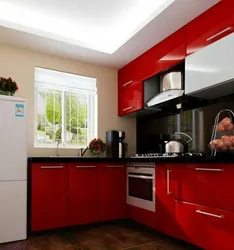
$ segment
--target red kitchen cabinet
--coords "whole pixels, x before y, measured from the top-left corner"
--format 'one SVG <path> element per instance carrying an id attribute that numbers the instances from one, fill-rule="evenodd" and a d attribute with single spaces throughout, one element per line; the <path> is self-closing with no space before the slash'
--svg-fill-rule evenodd
<path id="1" fill-rule="evenodd" d="M 199 16 L 193 20 L 186 26 L 187 30 L 187 43 L 186 54 L 188 55 L 193 53 L 204 47 L 205 47 L 214 42 L 228 35 L 234 31 L 234 15 L 233 11 L 234 5 L 234 1 L 221 1 L 215 5 L 210 9 Z"/>
<path id="2" fill-rule="evenodd" d="M 176 238 L 183 239 L 187 239 L 183 231 L 178 225 L 175 218 L 175 200 L 173 192 L 175 183 L 175 179 L 173 179 L 172 174 L 172 170 L 180 166 L 176 164 L 156 164 L 156 209 L 155 218 L 156 216 L 155 224 L 155 228 L 159 231 Z"/>
<path id="3" fill-rule="evenodd" d="M 68 165 L 64 164 L 55 163 L 45 164 L 41 164 L 33 163 L 31 167 L 31 230 L 34 231 L 57 228 L 67 226 L 67 202 L 68 180 Z"/>
<path id="4" fill-rule="evenodd" d="M 140 56 L 141 58 L 142 69 L 141 67 L 142 74 L 141 74 L 143 79 L 146 79 L 175 65 L 179 63 L 183 60 L 184 60 L 186 52 L 186 31 L 185 27 L 183 27 L 153 47 L 142 55 Z"/>
<path id="5" fill-rule="evenodd" d="M 182 201 L 189 202 L 206 206 L 232 211 L 234 211 L 234 200 L 229 197 L 233 197 L 234 184 L 233 180 L 234 172 L 234 164 L 188 164 L 186 165 L 184 164 L 172 169 L 171 177 L 176 180 L 173 193 L 176 199 Z"/>
<path id="6" fill-rule="evenodd" d="M 178 224 L 187 236 L 187 241 L 200 247 L 207 250 L 232 250 L 234 245 L 234 213 L 226 211 L 193 204 L 190 203 L 176 202 L 176 219 Z"/>
<path id="7" fill-rule="evenodd" d="M 93 223 L 98 221 L 98 208 L 99 192 L 98 183 L 99 185 L 98 178 L 98 167 L 96 164 L 78 163 L 71 163 L 69 169 L 69 182 L 68 205 L 68 223 L 71 227 L 71 225 L 75 225 Z"/>
<path id="8" fill-rule="evenodd" d="M 99 221 L 106 221 L 118 219 L 126 218 L 127 209 L 126 200 L 126 170 L 123 164 L 102 164 L 100 171 L 100 190 L 99 213 Z"/>
<path id="9" fill-rule="evenodd" d="M 155 212 L 150 211 L 137 207 L 129 205 L 128 206 L 128 217 L 132 220 L 147 226 L 153 229 L 156 229 L 155 225 Z"/>
<path id="10" fill-rule="evenodd" d="M 119 87 L 118 90 L 118 115 L 120 116 L 125 115 L 129 113 L 131 113 L 135 111 L 143 108 L 143 83 L 141 82 L 129 82 L 127 85 Z"/>

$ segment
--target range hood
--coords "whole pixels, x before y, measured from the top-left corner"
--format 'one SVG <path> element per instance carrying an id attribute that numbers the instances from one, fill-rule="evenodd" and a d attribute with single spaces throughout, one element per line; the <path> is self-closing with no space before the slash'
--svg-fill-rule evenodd
<path id="1" fill-rule="evenodd" d="M 144 82 L 144 93 L 145 107 L 151 108 L 154 107 L 158 107 L 163 103 L 167 102 L 173 99 L 178 98 L 184 95 L 184 62 L 172 68 L 152 77 Z"/>
<path id="2" fill-rule="evenodd" d="M 150 107 L 166 102 L 175 98 L 177 98 L 183 95 L 184 93 L 182 81 L 182 72 L 178 71 L 179 72 L 174 71 L 176 72 L 171 72 L 167 73 L 162 76 L 161 86 L 161 90 L 159 94 L 157 94 L 150 99 L 147 103 L 147 106 Z"/>
<path id="3" fill-rule="evenodd" d="M 229 35 L 202 49 L 195 53 L 187 57 L 185 61 L 185 94 L 190 96 L 208 99 L 210 100 L 217 99 L 224 96 L 229 95 L 234 93 L 234 38 L 234 33 Z"/>
<path id="4" fill-rule="evenodd" d="M 141 116 L 158 113 L 156 115 L 160 117 L 178 113 L 182 110 L 186 110 L 208 105 L 210 104 L 210 102 L 201 98 L 194 97 L 185 95 L 184 84 L 184 73 L 185 63 L 183 62 L 180 64 L 175 66 L 144 81 L 144 109 L 138 112 L 138 116 Z"/>

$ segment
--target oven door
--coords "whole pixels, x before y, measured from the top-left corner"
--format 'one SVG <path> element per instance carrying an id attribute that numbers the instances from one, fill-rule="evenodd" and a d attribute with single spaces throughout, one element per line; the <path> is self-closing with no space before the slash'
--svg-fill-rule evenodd
<path id="1" fill-rule="evenodd" d="M 147 210 L 154 211 L 155 211 L 155 175 L 152 173 L 140 173 L 128 172 L 127 179 L 127 204 L 142 208 Z"/>

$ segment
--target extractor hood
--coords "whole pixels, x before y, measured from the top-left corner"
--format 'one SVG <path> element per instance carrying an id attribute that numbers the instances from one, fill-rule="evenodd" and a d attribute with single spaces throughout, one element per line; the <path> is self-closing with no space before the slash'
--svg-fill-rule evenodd
<path id="1" fill-rule="evenodd" d="M 160 104 L 179 97 L 183 95 L 184 93 L 182 81 L 182 72 L 178 71 L 177 73 L 176 71 L 174 72 L 172 71 L 162 76 L 161 89 L 160 93 L 159 93 L 154 96 L 147 102 L 147 106 L 150 107 Z"/>
<path id="2" fill-rule="evenodd" d="M 185 64 L 183 62 L 175 66 L 144 81 L 144 109 L 137 115 L 144 115 L 155 114 L 160 117 L 178 113 L 182 110 L 186 110 L 208 105 L 210 104 L 210 102 L 201 98 L 197 98 L 190 96 L 184 95 L 184 70 Z"/>

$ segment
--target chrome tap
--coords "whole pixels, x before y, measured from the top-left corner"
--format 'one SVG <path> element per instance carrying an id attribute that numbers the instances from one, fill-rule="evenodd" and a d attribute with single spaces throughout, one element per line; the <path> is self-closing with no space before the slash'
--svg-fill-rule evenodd
<path id="1" fill-rule="evenodd" d="M 62 144 L 65 146 L 65 143 L 63 141 L 59 140 L 57 140 L 57 156 L 61 156 L 59 154 L 59 145 Z"/>
<path id="2" fill-rule="evenodd" d="M 88 149 L 88 147 L 84 148 L 79 148 L 78 151 L 78 157 L 83 157 L 86 152 Z"/>

